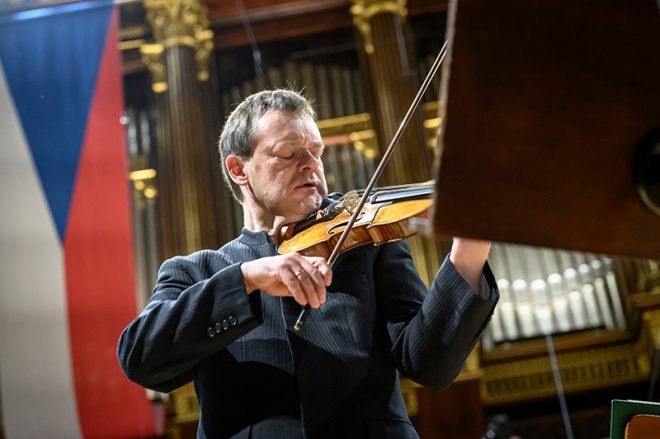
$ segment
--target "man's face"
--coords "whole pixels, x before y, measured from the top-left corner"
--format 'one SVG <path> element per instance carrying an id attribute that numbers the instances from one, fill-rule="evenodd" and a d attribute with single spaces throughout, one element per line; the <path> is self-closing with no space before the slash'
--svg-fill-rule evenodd
<path id="1" fill-rule="evenodd" d="M 257 125 L 257 138 L 253 146 L 252 155 L 245 163 L 244 170 L 247 176 L 255 199 L 262 208 L 274 215 L 284 217 L 287 223 L 301 220 L 320 207 L 322 199 L 328 192 L 321 158 L 324 148 L 319 130 L 313 119 L 306 116 L 273 111 L 269 111 L 261 117 Z"/>

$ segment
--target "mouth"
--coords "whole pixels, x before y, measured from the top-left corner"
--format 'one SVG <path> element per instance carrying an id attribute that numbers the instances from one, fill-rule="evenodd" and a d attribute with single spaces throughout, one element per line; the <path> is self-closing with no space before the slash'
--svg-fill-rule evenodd
<path id="1" fill-rule="evenodd" d="M 311 181 L 307 181 L 300 185 L 296 186 L 297 189 L 317 189 L 317 185 L 316 183 Z"/>

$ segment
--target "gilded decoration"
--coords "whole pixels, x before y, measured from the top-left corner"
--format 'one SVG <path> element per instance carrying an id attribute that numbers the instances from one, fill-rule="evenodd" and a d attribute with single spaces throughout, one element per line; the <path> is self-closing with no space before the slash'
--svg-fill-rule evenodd
<path id="1" fill-rule="evenodd" d="M 656 309 L 654 310 L 645 312 L 643 315 L 643 319 L 644 325 L 647 329 L 650 340 L 649 341 L 652 345 L 654 350 L 660 350 L 660 309 Z"/>
<path id="2" fill-rule="evenodd" d="M 595 335 L 591 347 L 578 347 L 577 336 L 565 336 L 564 341 L 574 341 L 576 346 L 568 352 L 557 352 L 557 360 L 564 390 L 568 393 L 648 381 L 654 353 L 660 348 L 660 308 L 642 311 L 638 338 L 633 337 L 626 331 L 621 331 L 622 340 L 602 338 L 603 342 L 609 342 L 614 344 L 599 345 L 599 336 Z M 511 355 L 509 359 L 482 365 L 484 374 L 480 384 L 481 397 L 485 405 L 494 405 L 539 398 L 556 394 L 556 389 L 549 357 L 545 354 L 538 354 L 527 358 Z"/>
<path id="3" fill-rule="evenodd" d="M 184 46 L 192 48 L 195 52 L 195 60 L 197 64 L 197 80 L 206 81 L 209 77 L 209 59 L 213 50 L 213 33 L 209 28 L 207 9 L 199 0 L 145 0 L 145 6 L 147 10 L 147 18 L 153 30 L 155 44 L 144 44 L 141 48 L 143 60 L 153 75 L 152 87 L 155 92 L 164 92 L 167 88 L 167 82 L 166 71 L 162 57 L 167 48 L 174 46 Z"/>
<path id="4" fill-rule="evenodd" d="M 152 200 L 156 197 L 158 193 L 155 182 L 157 174 L 155 169 L 148 167 L 148 159 L 143 153 L 130 157 L 130 164 L 129 180 L 132 182 L 135 196 L 135 200 L 138 207 L 143 208 L 147 200 Z"/>
<path id="5" fill-rule="evenodd" d="M 196 395 L 193 383 L 191 382 L 175 390 L 171 393 L 172 403 L 174 407 L 175 418 L 174 421 L 177 424 L 182 424 L 190 422 L 197 422 L 199 419 L 199 409 Z"/>
<path id="6" fill-rule="evenodd" d="M 350 9 L 354 25 L 360 32 L 364 39 L 364 49 L 367 54 L 373 54 L 375 50 L 371 29 L 370 19 L 377 14 L 385 13 L 396 14 L 404 21 L 407 15 L 406 0 L 353 0 L 353 4 Z"/>
<path id="7" fill-rule="evenodd" d="M 165 66 L 162 60 L 162 55 L 164 48 L 162 44 L 143 44 L 140 48 L 143 63 L 146 65 L 150 72 L 152 77 L 152 90 L 156 93 L 160 93 L 164 92 L 168 89 Z"/>
<path id="8" fill-rule="evenodd" d="M 647 292 L 647 294 L 655 295 L 660 294 L 660 263 L 657 261 L 650 261 L 643 263 L 638 263 L 642 269 L 638 276 L 638 286 L 637 284 L 638 291 L 642 291 Z"/>
<path id="9" fill-rule="evenodd" d="M 379 152 L 376 134 L 372 126 L 371 116 L 367 113 L 361 113 L 334 118 L 318 120 L 317 124 L 326 146 L 332 147 L 334 144 L 349 143 L 366 158 L 370 159 L 378 156 Z M 434 148 L 438 130 L 441 123 L 441 119 L 437 117 L 437 113 L 438 105 L 436 100 L 423 104 L 425 119 L 424 124 L 429 138 L 433 140 L 428 143 L 429 148 Z"/>
<path id="10" fill-rule="evenodd" d="M 598 348 L 588 349 L 577 352 L 558 353 L 557 360 L 564 389 L 567 393 L 643 381 L 648 378 L 650 370 L 649 352 L 637 343 Z M 515 360 L 493 365 L 482 365 L 484 374 L 480 383 L 482 399 L 485 405 L 527 400 L 557 394 L 549 356 L 545 356 Z"/>

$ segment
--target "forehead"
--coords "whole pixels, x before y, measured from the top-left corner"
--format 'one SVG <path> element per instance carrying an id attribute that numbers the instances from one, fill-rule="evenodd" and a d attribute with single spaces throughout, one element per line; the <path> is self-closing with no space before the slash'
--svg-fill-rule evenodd
<path id="1" fill-rule="evenodd" d="M 284 138 L 291 137 L 308 136 L 321 137 L 314 119 L 306 115 L 301 114 L 277 111 L 266 111 L 259 119 L 256 125 L 256 132 L 259 139 L 266 137 Z"/>

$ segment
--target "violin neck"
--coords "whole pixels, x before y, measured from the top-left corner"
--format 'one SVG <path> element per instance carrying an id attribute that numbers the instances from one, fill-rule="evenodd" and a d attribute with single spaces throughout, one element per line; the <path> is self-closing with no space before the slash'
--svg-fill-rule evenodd
<path id="1" fill-rule="evenodd" d="M 405 190 L 410 188 L 429 187 L 434 187 L 434 180 L 430 180 L 422 183 L 414 183 L 398 185 L 375 187 L 372 189 L 372 193 L 380 192 L 385 191 L 392 191 Z M 357 189 L 353 192 L 356 192 L 358 196 L 362 196 L 365 190 L 366 189 Z"/>

